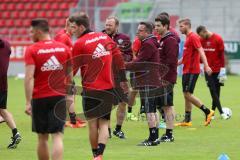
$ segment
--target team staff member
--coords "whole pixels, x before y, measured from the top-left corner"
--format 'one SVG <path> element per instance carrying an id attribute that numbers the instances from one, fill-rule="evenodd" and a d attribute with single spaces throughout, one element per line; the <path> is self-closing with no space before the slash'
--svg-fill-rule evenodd
<path id="1" fill-rule="evenodd" d="M 159 50 L 160 60 L 160 65 L 162 65 L 167 68 L 167 73 L 163 73 L 161 69 L 158 71 L 160 71 L 160 75 L 164 75 L 161 78 L 162 84 L 160 87 L 161 95 L 157 98 L 156 102 L 159 107 L 163 109 L 165 117 L 166 125 L 166 132 L 160 139 L 161 142 L 173 142 L 174 140 L 173 132 L 175 115 L 174 109 L 173 98 L 174 84 L 176 83 L 177 77 L 178 56 L 179 50 L 178 37 L 174 34 L 169 31 L 170 25 L 170 21 L 168 17 L 164 15 L 160 15 L 162 16 L 158 16 L 155 20 L 155 30 L 161 37 Z"/>
<path id="2" fill-rule="evenodd" d="M 118 32 L 119 26 L 119 21 L 116 17 L 111 16 L 107 18 L 105 24 L 105 28 L 102 33 L 106 33 L 109 37 L 113 38 L 112 39 L 117 45 L 121 52 L 125 62 L 127 62 L 131 61 L 133 56 L 132 54 L 130 37 L 128 35 Z M 115 87 L 116 96 L 116 100 L 115 105 L 118 105 L 116 115 L 117 119 L 117 123 L 114 132 L 113 130 L 113 134 L 121 139 L 125 139 L 125 135 L 123 131 L 122 132 L 122 127 L 125 117 L 126 110 L 126 106 L 128 101 L 128 95 L 123 93 L 125 92 L 123 90 L 120 86 L 119 75 L 114 75 L 116 88 Z M 111 136 L 111 130 L 109 126 L 109 131 Z"/>
<path id="3" fill-rule="evenodd" d="M 159 63 L 159 54 L 158 49 L 159 45 L 156 37 L 152 33 L 153 27 L 150 23 L 144 22 L 140 22 L 138 26 L 137 34 L 138 38 L 142 41 L 141 47 L 137 56 L 132 62 L 128 62 L 126 66 L 128 70 L 136 72 L 136 84 L 135 88 L 139 90 L 142 105 L 147 116 L 149 131 L 149 137 L 145 140 L 138 145 L 140 146 L 156 146 L 158 137 L 157 120 L 155 115 L 156 111 L 155 96 L 156 98 L 156 91 L 159 86 L 159 79 L 160 79 L 158 67 Z"/>
<path id="4" fill-rule="evenodd" d="M 212 116 L 214 115 L 214 111 L 213 111 L 209 109 L 204 105 L 200 99 L 193 95 L 195 87 L 198 77 L 200 73 L 200 59 L 201 59 L 204 65 L 204 69 L 207 74 L 211 75 L 212 71 L 208 64 L 206 57 L 199 38 L 198 35 L 191 31 L 191 20 L 186 18 L 179 21 L 180 32 L 186 35 L 186 40 L 184 45 L 184 49 L 183 58 L 179 60 L 178 64 L 183 64 L 183 72 L 182 81 L 183 91 L 185 102 L 185 118 L 182 123 L 175 124 L 178 126 L 192 126 L 191 117 L 192 104 L 194 105 L 203 111 L 205 115 L 206 116 L 204 125 L 207 126 L 210 124 Z"/>
<path id="5" fill-rule="evenodd" d="M 49 134 L 51 134 L 53 141 L 52 148 L 52 152 L 51 159 L 56 160 L 63 160 L 63 144 L 62 139 L 66 114 L 66 102 L 65 98 L 66 92 L 58 92 L 52 88 L 54 84 L 61 90 L 65 90 L 66 88 L 63 80 L 59 80 L 57 76 L 53 83 L 50 80 L 50 75 L 54 72 L 59 72 L 59 76 L 65 75 L 67 69 L 64 65 L 65 62 L 70 60 L 71 56 L 70 51 L 67 46 L 59 42 L 50 39 L 49 28 L 47 20 L 43 19 L 33 19 L 31 22 L 31 28 L 30 30 L 32 39 L 35 43 L 27 48 L 25 55 L 25 61 L 26 67 L 25 72 L 25 86 L 26 104 L 26 108 L 25 112 L 29 115 L 32 115 L 32 131 L 38 133 L 38 144 L 37 149 L 38 159 L 50 159 L 48 141 Z"/>
<path id="6" fill-rule="evenodd" d="M 200 40 L 207 58 L 208 63 L 211 68 L 213 72 L 210 76 L 207 74 L 205 74 L 205 78 L 207 82 L 211 94 L 212 100 L 212 110 L 214 110 L 215 112 L 216 107 L 217 107 L 223 119 L 227 119 L 229 118 L 222 110 L 222 108 L 220 100 L 220 89 L 222 85 L 223 87 L 223 83 L 220 82 L 220 70 L 224 71 L 225 69 L 224 45 L 223 38 L 222 40 L 221 36 L 208 30 L 205 26 L 199 26 L 198 28 L 197 26 L 197 31 L 198 35 L 202 38 Z"/>
<path id="7" fill-rule="evenodd" d="M 11 52 L 10 44 L 6 41 L 2 39 L 0 39 L 0 116 L 2 116 L 3 120 L 6 121 L 6 122 L 8 126 L 12 131 L 12 142 L 8 145 L 8 149 L 12 149 L 16 148 L 18 144 L 21 140 L 21 137 L 16 127 L 16 125 L 12 115 L 7 109 L 7 97 L 8 92 L 7 73 L 9 64 L 9 60 Z"/>
<path id="8" fill-rule="evenodd" d="M 124 92 L 127 92 L 128 88 L 125 73 L 125 68 L 123 59 L 119 49 L 111 38 L 105 34 L 100 32 L 94 32 L 90 31 L 89 26 L 89 19 L 79 16 L 71 16 L 69 20 L 73 29 L 74 33 L 78 39 L 73 48 L 73 57 L 74 71 L 75 75 L 79 69 L 81 70 L 83 93 L 83 107 L 84 113 L 88 121 L 89 129 L 89 136 L 90 142 L 92 149 L 94 160 L 102 160 L 102 156 L 104 152 L 109 135 L 108 130 L 108 126 L 111 114 L 111 111 L 113 103 L 114 95 L 113 91 L 114 87 L 114 78 L 112 72 L 113 65 L 117 67 L 118 74 L 120 74 L 120 86 L 124 88 Z"/>

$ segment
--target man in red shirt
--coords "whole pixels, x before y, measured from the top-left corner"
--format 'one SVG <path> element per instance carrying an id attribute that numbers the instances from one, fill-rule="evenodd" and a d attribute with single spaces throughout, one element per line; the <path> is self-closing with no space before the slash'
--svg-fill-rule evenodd
<path id="1" fill-rule="evenodd" d="M 46 19 L 33 19 L 31 23 L 31 37 L 35 43 L 27 48 L 25 55 L 25 62 L 26 66 L 25 73 L 25 77 L 26 113 L 27 114 L 32 116 L 32 131 L 38 133 L 38 144 L 37 151 L 39 159 L 49 159 L 48 140 L 49 134 L 51 134 L 53 139 L 52 158 L 50 159 L 57 160 L 63 160 L 63 148 L 62 135 L 63 133 L 66 115 L 66 102 L 65 97 L 67 88 L 65 84 L 65 79 L 60 79 L 61 75 L 66 75 L 67 71 L 71 66 L 67 65 L 63 65 L 70 60 L 71 56 L 70 50 L 63 44 L 50 39 L 48 23 Z M 54 72 L 58 72 L 58 76 L 50 78 Z M 66 81 L 67 84 L 71 82 Z"/>
<path id="2" fill-rule="evenodd" d="M 66 45 L 72 50 L 73 45 L 72 44 L 71 35 L 72 37 L 72 31 L 71 31 L 69 19 L 67 17 L 66 22 L 65 29 L 64 29 L 57 33 L 54 39 L 59 42 L 61 42 Z"/>
<path id="3" fill-rule="evenodd" d="M 221 83 L 220 78 L 220 73 L 221 69 L 222 71 L 226 70 L 225 67 L 224 47 L 224 43 L 223 40 L 220 35 L 217 34 L 209 31 L 205 26 L 199 26 L 198 28 L 197 26 L 197 31 L 198 35 L 202 38 L 200 40 L 207 58 L 208 63 L 211 68 L 213 72 L 210 76 L 207 74 L 205 74 L 205 78 L 211 94 L 212 100 L 212 110 L 216 111 L 215 110 L 217 106 L 219 113 L 220 111 L 221 117 L 225 120 L 229 118 L 223 111 L 222 108 L 220 101 L 220 88 L 225 83 Z"/>
<path id="4" fill-rule="evenodd" d="M 204 69 L 207 74 L 211 75 L 212 71 L 208 64 L 203 48 L 202 48 L 200 40 L 197 34 L 193 33 L 191 29 L 191 20 L 186 18 L 179 21 L 180 32 L 186 35 L 186 40 L 184 46 L 184 51 L 183 56 L 184 57 L 179 60 L 178 64 L 183 64 L 183 72 L 182 83 L 185 102 L 185 118 L 182 123 L 175 124 L 178 126 L 190 126 L 192 125 L 191 120 L 191 116 L 192 104 L 194 105 L 203 111 L 206 117 L 205 120 L 205 126 L 208 126 L 210 124 L 212 116 L 214 115 L 214 111 L 213 111 L 209 109 L 202 103 L 200 99 L 199 99 L 193 95 L 196 82 L 200 73 L 200 59 L 201 59 L 204 65 Z"/>
<path id="5" fill-rule="evenodd" d="M 12 115 L 7 109 L 7 97 L 8 90 L 7 75 L 11 50 L 10 44 L 6 41 L 2 39 L 0 39 L 0 115 L 12 131 L 12 142 L 8 145 L 8 149 L 12 149 L 16 148 L 18 144 L 21 140 L 21 137 L 16 127 L 16 125 Z"/>
<path id="6" fill-rule="evenodd" d="M 76 117 L 75 108 L 75 99 L 74 95 L 71 96 L 69 96 L 69 100 L 68 98 L 67 103 L 70 105 L 66 105 L 70 107 L 68 109 L 70 120 L 71 121 L 66 121 L 65 127 L 66 126 L 73 128 L 78 128 L 85 127 L 86 125 L 86 123 L 82 120 L 81 119 Z M 56 35 L 54 39 L 57 41 L 62 43 L 69 47 L 69 48 L 71 51 L 73 46 L 72 41 L 72 31 L 70 25 L 69 19 L 67 17 L 66 22 L 65 29 L 61 31 Z M 73 83 L 74 85 L 74 82 Z"/>
<path id="7" fill-rule="evenodd" d="M 74 33 L 78 39 L 74 45 L 73 50 L 73 66 L 74 74 L 76 74 L 79 69 L 81 70 L 82 84 L 83 92 L 82 93 L 83 107 L 84 113 L 88 121 L 89 129 L 89 136 L 93 154 L 95 160 L 102 160 L 102 156 L 109 136 L 108 130 L 108 126 L 111 114 L 114 97 L 113 89 L 115 88 L 114 80 L 113 71 L 117 71 L 119 75 L 120 81 L 120 85 L 126 93 L 128 89 L 125 73 L 125 68 L 123 59 L 120 51 L 113 40 L 108 36 L 101 32 L 94 32 L 90 31 L 89 26 L 89 19 L 77 15 L 69 17 L 69 20 Z M 114 66 L 117 69 L 113 69 Z"/>

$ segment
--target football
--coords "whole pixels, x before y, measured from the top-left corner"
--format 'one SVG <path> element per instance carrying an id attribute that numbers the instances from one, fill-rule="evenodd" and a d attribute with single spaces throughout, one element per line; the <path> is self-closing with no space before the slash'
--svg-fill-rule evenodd
<path id="1" fill-rule="evenodd" d="M 230 108 L 224 107 L 222 109 L 225 114 L 230 118 L 232 117 L 232 110 Z"/>

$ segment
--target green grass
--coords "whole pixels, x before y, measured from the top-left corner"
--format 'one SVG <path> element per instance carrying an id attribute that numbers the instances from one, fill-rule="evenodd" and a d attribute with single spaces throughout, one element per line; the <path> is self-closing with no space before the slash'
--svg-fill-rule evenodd
<path id="1" fill-rule="evenodd" d="M 174 130 L 175 142 L 170 144 L 161 144 L 156 147 L 138 147 L 135 145 L 148 136 L 148 131 L 146 122 L 125 122 L 123 129 L 127 136 L 127 140 L 120 140 L 116 138 L 112 138 L 109 142 L 106 149 L 104 157 L 105 160 L 216 160 L 221 153 L 227 153 L 232 160 L 239 160 L 240 154 L 240 141 L 239 134 L 240 136 L 239 121 L 240 115 L 239 106 L 240 108 L 239 87 L 240 77 L 235 76 L 231 76 L 222 89 L 221 96 L 221 100 L 223 105 L 231 108 L 233 112 L 233 116 L 229 121 L 220 120 L 218 112 L 216 116 L 218 118 L 213 121 L 209 127 L 204 127 L 203 124 L 204 117 L 202 113 L 199 109 L 194 108 L 193 113 L 193 128 L 177 128 Z M 36 154 L 36 142 L 37 138 L 35 134 L 31 132 L 31 119 L 24 114 L 25 102 L 23 84 L 23 80 L 16 80 L 12 78 L 9 78 L 9 89 L 8 108 L 13 114 L 18 127 L 22 135 L 22 141 L 16 150 L 7 150 L 6 147 L 10 141 L 11 132 L 5 124 L 0 124 L 0 160 L 33 160 L 37 159 Z M 64 160 L 91 160 L 91 149 L 88 140 L 88 129 L 71 129 L 67 128 L 65 131 L 64 140 Z M 210 95 L 203 78 L 199 78 L 195 92 L 198 97 L 209 107 L 211 103 Z M 184 110 L 184 102 L 181 90 L 181 82 L 179 81 L 175 88 L 175 108 L 177 113 L 182 114 Z M 80 97 L 77 102 L 77 111 L 81 110 Z M 112 124 L 114 127 L 115 121 L 115 112 L 114 110 L 112 115 L 113 119 Z M 133 110 L 137 113 L 139 109 L 138 105 L 136 105 Z M 160 130 L 161 135 L 165 130 Z"/>

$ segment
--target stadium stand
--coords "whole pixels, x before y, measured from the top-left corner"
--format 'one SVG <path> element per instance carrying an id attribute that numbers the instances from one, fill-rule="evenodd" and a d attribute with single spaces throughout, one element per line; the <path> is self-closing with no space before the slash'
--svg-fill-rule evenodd
<path id="1" fill-rule="evenodd" d="M 50 23 L 53 35 L 55 33 L 64 27 L 66 18 L 69 14 L 69 9 L 76 6 L 79 0 L 22 0 L 1 0 L 0 7 L 1 12 L 0 15 L 0 28 L 1 26 L 0 33 L 1 37 L 11 41 L 30 41 L 28 34 L 27 36 L 30 19 L 40 17 L 49 19 L 49 23 Z"/>

